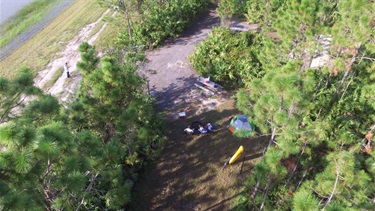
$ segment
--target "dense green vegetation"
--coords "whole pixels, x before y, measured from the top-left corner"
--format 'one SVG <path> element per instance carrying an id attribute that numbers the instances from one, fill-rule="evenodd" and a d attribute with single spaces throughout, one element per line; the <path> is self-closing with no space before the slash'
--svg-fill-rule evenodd
<path id="1" fill-rule="evenodd" d="M 221 0 L 218 10 L 222 18 L 246 17 L 248 22 L 257 23 L 261 26 L 261 33 L 242 32 L 234 33 L 223 27 L 214 29 L 207 40 L 198 47 L 190 59 L 198 72 L 233 88 L 240 88 L 236 95 L 238 108 L 249 116 L 259 130 L 259 135 L 271 137 L 262 161 L 255 166 L 245 184 L 246 188 L 236 206 L 238 210 L 319 210 L 369 210 L 374 207 L 375 189 L 375 154 L 372 136 L 375 129 L 375 82 L 374 3 L 369 0 L 315 1 L 301 0 L 280 1 L 240 0 Z M 117 37 L 116 47 L 111 54 L 99 58 L 94 48 L 86 43 L 80 44 L 81 60 L 77 65 L 82 73 L 81 85 L 74 102 L 64 108 L 54 97 L 45 94 L 33 85 L 33 79 L 29 69 L 21 68 L 19 76 L 11 80 L 0 78 L 0 207 L 4 210 L 81 210 L 118 210 L 126 207 L 132 197 L 132 187 L 147 164 L 157 158 L 163 142 L 163 127 L 161 119 L 155 110 L 153 99 L 145 93 L 145 80 L 136 74 L 138 61 L 144 61 L 145 55 L 131 51 L 115 51 L 122 49 L 132 49 L 136 46 L 158 47 L 163 41 L 180 33 L 209 5 L 209 1 L 190 0 L 146 1 L 124 0 L 120 1 L 102 0 L 106 5 L 118 5 L 129 27 Z M 322 35 L 331 35 L 330 54 L 331 62 L 318 68 L 309 68 L 315 51 L 322 51 L 318 39 Z"/>
<path id="2" fill-rule="evenodd" d="M 251 81 L 251 80 L 262 76 L 262 70 L 261 65 L 257 57 L 258 40 L 256 39 L 257 35 L 252 33 L 232 33 L 229 29 L 218 27 L 220 28 L 215 28 L 210 32 L 210 36 L 198 46 L 195 52 L 191 55 L 190 60 L 194 69 L 200 74 L 206 76 L 211 76 L 213 80 L 228 87 L 242 87 L 246 81 Z"/>
<path id="3" fill-rule="evenodd" d="M 124 13 L 128 25 L 127 30 L 124 31 L 118 36 L 116 44 L 120 46 L 145 46 L 148 48 L 153 48 L 158 47 L 167 39 L 176 37 L 182 33 L 185 29 L 191 25 L 194 20 L 211 4 L 211 0 L 191 0 L 187 1 L 181 0 L 153 1 L 145 1 L 123 0 L 119 1 L 115 0 L 101 0 L 102 3 L 109 6 L 116 5 Z"/>
<path id="4" fill-rule="evenodd" d="M 210 74 L 213 78 L 222 79 L 224 74 L 229 78 L 234 77 L 233 83 L 244 87 L 237 92 L 237 107 L 249 116 L 259 129 L 261 135 L 270 135 L 269 144 L 263 160 L 254 167 L 255 171 L 248 178 L 242 202 L 237 206 L 239 210 L 290 210 L 316 210 L 320 209 L 335 210 L 369 210 L 374 207 L 375 189 L 375 154 L 372 137 L 375 127 L 374 68 L 375 48 L 374 37 L 375 3 L 366 0 L 318 1 L 270 1 L 266 4 L 262 1 L 249 1 L 223 0 L 218 9 L 222 18 L 227 18 L 235 15 L 247 17 L 248 22 L 257 23 L 262 27 L 257 42 L 248 47 L 247 37 L 253 35 L 249 32 L 242 32 L 236 35 L 221 29 L 214 30 L 206 42 L 199 46 L 192 60 L 194 66 L 203 73 Z M 330 62 L 318 68 L 310 68 L 314 53 L 323 50 L 318 41 L 320 36 L 332 37 L 329 52 Z M 243 50 L 241 55 L 253 55 L 258 60 L 252 60 L 231 53 L 239 49 Z M 246 59 L 251 60 L 247 67 L 253 67 L 250 72 L 240 65 Z M 239 3 L 246 4 L 246 9 L 239 11 L 235 9 Z M 238 46 L 230 44 L 238 41 L 239 37 L 246 38 Z M 223 74 L 223 61 L 234 61 L 227 65 Z M 204 70 L 202 63 L 208 67 Z M 274 32 L 278 36 L 270 36 Z"/>
<path id="5" fill-rule="evenodd" d="M 145 80 L 136 73 L 138 63 L 144 61 L 146 55 L 132 51 L 125 52 L 112 50 L 110 55 L 99 58 L 94 48 L 86 43 L 80 44 L 81 60 L 77 65 L 83 77 L 75 101 L 66 107 L 61 106 L 56 98 L 45 94 L 34 86 L 31 71 L 27 68 L 22 69 L 18 77 L 11 80 L 0 78 L 0 148 L 0 206 L 2 210 L 81 210 L 117 210 L 125 208 L 132 197 L 132 188 L 144 168 L 158 156 L 164 141 L 163 122 L 154 108 L 154 100 L 147 94 Z M 179 5 L 180 1 L 166 1 L 155 5 L 155 11 L 165 11 L 162 22 L 157 24 L 163 26 L 165 20 L 171 19 L 171 23 L 182 17 L 185 21 L 177 24 L 179 28 L 168 26 L 170 30 L 166 35 L 164 29 L 159 29 L 157 37 L 136 39 L 146 39 L 153 43 L 158 42 L 182 32 L 191 22 L 197 14 L 208 6 L 208 1 L 193 1 Z M 120 41 L 117 49 L 132 49 L 133 42 Z M 153 16 L 145 15 L 143 21 L 155 26 L 155 20 L 148 20 Z M 142 1 L 147 9 L 155 1 Z M 178 6 L 183 6 L 184 11 L 177 10 Z M 134 1 L 121 1 L 130 4 Z"/>
<path id="6" fill-rule="evenodd" d="M 163 143 L 163 130 L 160 119 L 154 110 L 152 99 L 144 92 L 145 86 L 144 80 L 135 73 L 136 67 L 134 58 L 137 54 L 129 53 L 121 64 L 113 57 L 98 58 L 94 49 L 85 42 L 79 47 L 82 54 L 82 60 L 78 65 L 84 77 L 76 101 L 66 109 L 62 108 L 54 97 L 42 94 L 41 90 L 34 87 L 32 77 L 29 70 L 25 69 L 19 77 L 10 81 L 1 78 L 1 106 L 2 110 L 1 122 L 5 124 L 0 129 L 1 142 L 2 150 L 0 154 L 1 164 L 1 200 L 2 210 L 16 209 L 23 210 L 32 207 L 37 210 L 44 209 L 50 210 L 55 209 L 78 209 L 81 205 L 88 209 L 118 209 L 128 203 L 131 198 L 131 191 L 132 185 L 137 179 L 138 172 L 150 161 L 158 155 L 158 150 Z M 21 106 L 25 96 L 31 96 L 33 100 L 28 103 L 26 107 Z"/>

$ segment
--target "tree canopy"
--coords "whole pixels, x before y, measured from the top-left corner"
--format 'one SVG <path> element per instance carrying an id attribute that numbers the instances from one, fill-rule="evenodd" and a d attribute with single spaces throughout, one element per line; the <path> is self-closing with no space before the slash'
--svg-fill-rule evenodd
<path id="1" fill-rule="evenodd" d="M 258 24 L 262 29 L 256 36 L 256 42 L 248 43 L 245 38 L 253 32 L 243 32 L 220 34 L 214 31 L 206 41 L 194 51 L 193 64 L 197 69 L 218 79 L 222 78 L 222 69 L 243 87 L 237 93 L 237 107 L 251 118 L 258 129 L 259 135 L 269 135 L 270 140 L 262 162 L 258 163 L 253 174 L 249 176 L 244 197 L 246 199 L 240 207 L 248 209 L 269 209 L 286 210 L 292 208 L 296 210 L 338 209 L 343 210 L 371 209 L 374 205 L 374 144 L 372 138 L 375 127 L 374 84 L 374 37 L 375 3 L 365 0 L 321 1 L 246 1 L 247 10 L 235 10 L 238 1 L 223 1 L 219 6 L 220 15 L 224 18 L 236 15 L 245 17 L 248 22 Z M 311 68 L 312 60 L 323 53 L 321 37 L 328 39 L 328 48 L 329 60 L 317 67 Z M 221 68 L 228 57 L 237 64 L 246 59 L 257 58 L 247 61 L 248 70 L 245 66 L 234 65 Z M 230 46 L 231 40 L 237 40 L 238 45 Z M 221 46 L 224 46 L 231 50 L 216 50 Z M 237 55 L 254 55 L 246 58 Z M 233 54 L 239 48 L 240 54 Z M 254 72 L 259 74 L 246 75 Z"/>

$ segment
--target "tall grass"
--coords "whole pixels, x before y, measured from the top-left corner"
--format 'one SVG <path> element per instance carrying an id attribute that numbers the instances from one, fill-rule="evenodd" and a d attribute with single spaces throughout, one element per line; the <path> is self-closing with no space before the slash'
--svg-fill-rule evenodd
<path id="1" fill-rule="evenodd" d="M 11 20 L 3 24 L 2 29 L 0 32 L 0 48 L 4 46 L 11 41 L 14 37 L 30 28 L 32 25 L 42 20 L 45 15 L 52 9 L 56 2 L 61 0 L 38 0 L 26 6 L 17 13 L 15 17 Z"/>

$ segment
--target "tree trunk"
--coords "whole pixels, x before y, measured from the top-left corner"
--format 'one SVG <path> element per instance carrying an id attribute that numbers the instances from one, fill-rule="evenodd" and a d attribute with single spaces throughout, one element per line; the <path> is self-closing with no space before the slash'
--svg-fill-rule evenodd
<path id="1" fill-rule="evenodd" d="M 256 184 L 253 192 L 251 196 L 251 197 L 253 200 L 256 196 L 257 192 L 259 188 L 260 183 L 259 180 L 258 180 Z"/>
<path id="2" fill-rule="evenodd" d="M 271 172 L 269 175 L 268 181 L 267 179 L 267 184 L 264 191 L 263 192 L 263 200 L 261 205 L 259 209 L 260 210 L 262 210 L 264 208 L 264 204 L 266 199 L 266 197 L 269 191 L 270 187 L 272 183 L 272 178 L 273 176 Z"/>
<path id="3" fill-rule="evenodd" d="M 132 31 L 130 23 L 130 19 L 129 17 L 128 10 L 126 2 L 126 0 L 121 1 L 123 2 L 125 16 L 127 21 L 128 30 L 129 36 L 129 40 L 132 41 Z"/>
<path id="4" fill-rule="evenodd" d="M 87 188 L 86 187 L 85 194 L 83 195 L 86 195 L 92 188 L 97 177 L 98 177 L 99 173 L 99 172 L 97 173 L 93 176 L 91 181 Z M 82 198 L 82 199 L 80 203 L 76 209 L 76 211 L 78 211 L 83 204 L 84 202 L 85 196 Z"/>
<path id="5" fill-rule="evenodd" d="M 352 73 L 354 74 L 351 75 L 351 78 L 349 82 L 345 88 L 341 96 L 340 100 L 342 100 L 344 96 L 345 95 L 348 88 L 353 81 L 354 78 L 356 74 L 356 71 Z"/>
<path id="6" fill-rule="evenodd" d="M 260 185 L 260 181 L 258 180 L 255 186 L 253 193 L 251 194 L 251 198 L 253 199 L 255 198 Z M 272 146 L 272 144 L 274 140 L 276 133 L 276 128 L 273 128 L 272 134 L 270 140 L 268 144 L 267 149 L 271 146 Z"/>
<path id="7" fill-rule="evenodd" d="M 46 171 L 42 178 L 43 182 L 42 187 L 43 187 L 43 191 L 45 196 L 44 205 L 45 209 L 49 211 L 54 209 L 51 206 L 55 197 L 55 196 L 50 189 L 47 184 L 47 180 L 46 178 L 49 174 L 51 170 L 51 162 L 49 158 L 48 158 L 46 167 Z"/>
<path id="8" fill-rule="evenodd" d="M 299 186 L 300 186 L 307 174 L 308 169 L 306 169 L 303 173 L 303 174 L 295 189 L 297 190 Z"/>
<path id="9" fill-rule="evenodd" d="M 338 164 L 337 163 L 336 161 L 336 177 L 334 186 L 332 191 L 328 199 L 323 208 L 323 210 L 325 209 L 327 205 L 331 202 L 332 198 L 335 193 L 337 187 L 339 175 L 340 173 L 340 168 Z"/>
<path id="10" fill-rule="evenodd" d="M 271 145 L 272 147 L 272 144 L 274 141 L 276 134 L 276 128 L 273 128 L 270 140 L 268 144 L 267 149 L 268 150 Z"/>
<path id="11" fill-rule="evenodd" d="M 292 179 L 297 168 L 300 160 L 305 150 L 307 145 L 307 140 L 304 144 L 303 148 L 297 160 L 296 166 L 294 168 L 287 181 L 285 185 L 285 188 L 289 183 L 291 179 Z"/>

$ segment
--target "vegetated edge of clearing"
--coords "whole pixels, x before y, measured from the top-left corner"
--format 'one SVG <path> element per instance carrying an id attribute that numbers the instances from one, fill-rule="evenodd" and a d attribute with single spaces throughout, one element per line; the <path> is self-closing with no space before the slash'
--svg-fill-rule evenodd
<path id="1" fill-rule="evenodd" d="M 19 34 L 27 30 L 34 24 L 42 20 L 45 15 L 51 10 L 58 0 L 40 0 L 31 3 L 19 11 L 16 15 L 11 21 L 7 21 L 1 25 L 0 34 L 0 48 L 7 44 Z"/>
<path id="2" fill-rule="evenodd" d="M 239 138 L 233 135 L 226 127 L 229 124 L 228 117 L 232 115 L 239 114 L 233 99 L 221 105 L 217 109 L 205 112 L 197 116 L 168 122 L 168 140 L 166 146 L 157 162 L 149 166 L 142 175 L 141 181 L 135 185 L 135 195 L 131 204 L 131 208 L 135 210 L 184 210 L 188 209 L 209 210 L 230 210 L 235 208 L 244 187 L 243 183 L 252 172 L 253 167 L 262 159 L 262 153 L 268 142 L 268 137 L 265 136 L 256 138 L 252 137 L 246 138 Z M 194 135 L 190 136 L 183 134 L 183 128 L 195 121 L 199 121 L 204 124 L 211 123 L 215 125 L 216 130 L 208 135 Z M 231 157 L 242 144 L 245 148 L 245 152 L 234 164 L 230 165 L 223 169 L 223 165 L 227 159 Z M 242 166 L 242 173 L 240 173 Z"/>
<path id="3" fill-rule="evenodd" d="M 88 24 L 97 20 L 103 13 L 107 9 L 100 6 L 97 1 L 87 0 L 77 0 L 64 11 L 46 27 L 38 33 L 27 42 L 2 61 L 0 63 L 0 77 L 10 78 L 16 76 L 17 70 L 24 66 L 30 67 L 35 75 L 41 70 L 45 69 L 50 60 L 60 51 L 64 48 L 67 42 L 77 35 L 79 29 Z"/>

